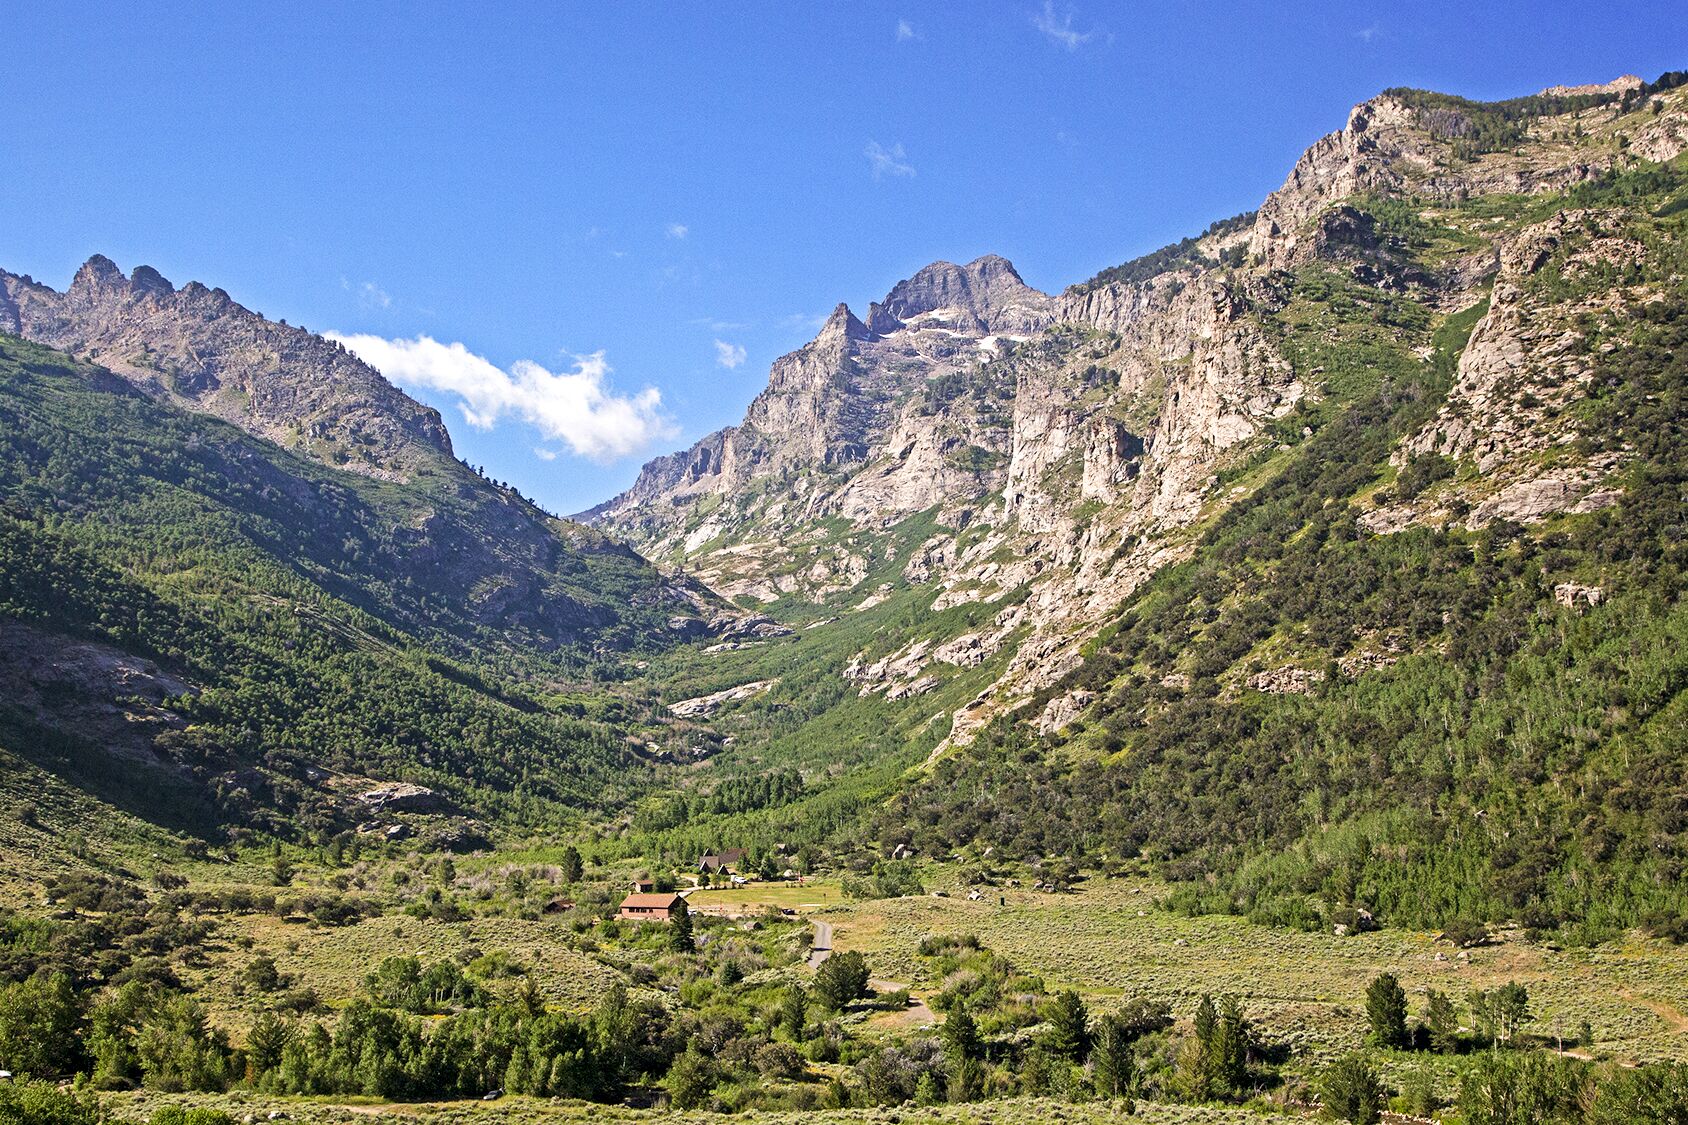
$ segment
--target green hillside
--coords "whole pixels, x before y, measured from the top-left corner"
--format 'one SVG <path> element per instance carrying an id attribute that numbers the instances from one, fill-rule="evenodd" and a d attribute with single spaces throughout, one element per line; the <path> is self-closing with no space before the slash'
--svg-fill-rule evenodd
<path id="1" fill-rule="evenodd" d="M 1502 520 L 1468 531 L 1458 521 L 1475 469 L 1433 454 L 1401 456 L 1398 443 L 1433 416 L 1481 306 L 1448 315 L 1313 266 L 1291 279 L 1295 296 L 1268 320 L 1290 350 L 1322 365 L 1335 394 L 1288 417 L 1232 475 L 1256 487 L 1203 528 L 1193 558 L 1148 582 L 1093 645 L 1088 663 L 1044 699 L 1078 688 L 1096 696 L 1081 722 L 1046 740 L 1017 721 L 999 721 L 971 751 L 946 759 L 877 818 L 879 839 L 937 852 L 990 847 L 1026 859 L 1060 856 L 1082 864 L 1142 854 L 1185 887 L 1172 900 L 1184 910 L 1246 913 L 1260 922 L 1323 928 L 1365 910 L 1394 925 L 1445 926 L 1459 919 L 1510 919 L 1596 942 L 1637 924 L 1679 936 L 1688 930 L 1688 827 L 1681 751 L 1688 741 L 1688 664 L 1683 523 L 1688 464 L 1688 294 L 1682 201 L 1688 172 L 1680 162 L 1536 200 L 1485 198 L 1443 214 L 1445 231 L 1472 215 L 1519 225 L 1568 206 L 1618 208 L 1622 227 L 1651 247 L 1648 257 L 1617 276 L 1576 281 L 1549 264 L 1537 283 L 1564 303 L 1602 283 L 1619 295 L 1606 316 L 1577 323 L 1592 372 L 1576 410 L 1578 457 L 1623 454 L 1622 494 L 1614 506 L 1526 527 Z M 1385 536 L 1366 532 L 1357 521 L 1380 504 L 1435 491 L 1442 517 Z M 1303 668 L 1317 680 L 1308 693 L 1244 690 L 1246 678 L 1278 666 Z M 1599 604 L 1555 600 L 1556 586 L 1597 586 Z M 1436 246 L 1417 219 L 1418 240 L 1402 239 L 1420 261 Z M 1374 203 L 1379 225 L 1416 207 Z M 1365 675 L 1346 675 L 1337 662 L 1358 658 Z"/>
<path id="2" fill-rule="evenodd" d="M 29 662 L 75 640 L 150 660 L 193 690 L 152 704 L 180 718 L 112 753 L 73 713 L 82 701 L 63 685 L 31 707 L 0 705 L 0 745 L 150 819 L 215 840 L 225 824 L 293 836 L 344 829 L 354 814 L 319 781 L 323 772 L 418 783 L 437 790 L 459 814 L 519 822 L 554 821 L 572 809 L 609 807 L 644 783 L 641 771 L 627 769 L 620 725 L 605 723 L 600 695 L 578 696 L 572 684 L 614 677 L 625 652 L 664 635 L 669 609 L 659 577 L 637 556 L 585 530 L 558 523 L 550 585 L 529 595 L 570 603 L 580 636 L 562 647 L 519 650 L 520 630 L 496 637 L 462 613 L 464 592 L 448 590 L 470 567 L 419 564 L 423 554 L 461 554 L 456 541 L 477 537 L 476 504 L 453 500 L 460 483 L 445 479 L 408 487 L 335 472 L 221 423 L 147 399 L 98 369 L 17 339 L 0 338 L 0 621 L 14 661 Z M 483 582 L 498 582 L 504 574 L 482 557 Z"/>

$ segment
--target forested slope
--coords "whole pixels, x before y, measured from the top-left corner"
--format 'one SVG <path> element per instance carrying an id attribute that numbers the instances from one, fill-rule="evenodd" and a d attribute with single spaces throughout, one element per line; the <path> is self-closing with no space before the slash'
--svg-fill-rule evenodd
<path id="1" fill-rule="evenodd" d="M 1686 916 L 1688 664 L 1683 532 L 1688 479 L 1688 273 L 1684 245 L 1688 174 L 1680 158 L 1536 198 L 1498 195 L 1439 205 L 1425 200 L 1359 199 L 1347 205 L 1376 225 L 1398 262 L 1422 265 L 1471 218 L 1517 231 L 1534 248 L 1522 273 L 1502 268 L 1494 299 L 1529 303 L 1573 372 L 1562 388 L 1550 372 L 1515 361 L 1506 387 L 1518 427 L 1513 453 L 1540 480 L 1565 465 L 1612 468 L 1606 489 L 1586 502 L 1514 518 L 1470 498 L 1485 488 L 1476 455 L 1445 456 L 1450 414 L 1480 361 L 1458 359 L 1491 299 L 1451 313 L 1330 263 L 1309 263 L 1281 276 L 1287 299 L 1256 313 L 1299 362 L 1318 365 L 1333 393 L 1290 414 L 1228 478 L 1248 493 L 1204 524 L 1188 560 L 1159 574 L 1128 601 L 1089 649 L 1085 666 L 1033 701 L 1062 700 L 1077 718 L 1046 734 L 1019 718 L 997 721 L 971 750 L 943 760 L 879 817 L 882 842 L 1089 861 L 1142 854 L 1187 886 L 1173 901 L 1188 909 L 1245 912 L 1263 921 L 1311 926 L 1353 921 L 1364 910 L 1396 924 L 1442 926 L 1459 918 L 1514 919 L 1594 941 L 1636 923 L 1681 934 Z M 1530 243 L 1542 223 L 1554 232 L 1551 243 Z"/>
<path id="2" fill-rule="evenodd" d="M 492 634 L 440 588 L 420 556 L 477 534 L 471 503 L 454 510 L 450 490 L 338 472 L 218 421 L 142 395 L 103 370 L 13 337 L 0 337 L 0 663 L 10 687 L 0 706 L 0 745 L 152 819 L 215 839 L 227 824 L 289 835 L 342 829 L 369 812 L 352 800 L 371 780 L 406 780 L 437 790 L 440 813 L 544 820 L 612 804 L 643 775 L 626 757 L 621 726 L 600 722 L 604 696 L 570 686 L 618 676 L 619 651 L 662 647 L 675 594 L 638 556 L 587 531 L 559 525 L 554 586 L 534 596 L 571 600 L 583 633 L 576 643 L 549 652 L 517 648 L 522 631 Z"/>

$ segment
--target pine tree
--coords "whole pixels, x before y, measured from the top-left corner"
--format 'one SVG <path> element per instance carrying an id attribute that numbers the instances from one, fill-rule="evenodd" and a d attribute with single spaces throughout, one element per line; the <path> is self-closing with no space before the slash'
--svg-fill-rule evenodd
<path id="1" fill-rule="evenodd" d="M 953 1058 L 958 1060 L 977 1059 L 982 1057 L 984 1044 L 976 1022 L 968 1010 L 964 1001 L 957 1000 L 948 1015 L 942 1029 L 942 1034 L 946 1048 Z"/>
<path id="2" fill-rule="evenodd" d="M 1361 1054 L 1351 1053 L 1332 1065 L 1320 1079 L 1319 1087 L 1322 1102 L 1327 1114 L 1355 1125 L 1373 1125 L 1380 1120 L 1384 1097 L 1384 1092 L 1378 1076 Z"/>
<path id="3" fill-rule="evenodd" d="M 1453 1001 L 1445 994 L 1432 989 L 1428 995 L 1428 1002 L 1425 1015 L 1425 1020 L 1431 1047 L 1438 1052 L 1449 1053 L 1456 1049 L 1458 1042 L 1458 1015 Z"/>
<path id="4" fill-rule="evenodd" d="M 1216 1065 L 1213 1051 L 1219 1028 L 1219 1017 L 1211 996 L 1203 993 L 1195 1013 L 1193 1034 L 1186 1039 L 1179 1056 L 1177 1071 L 1177 1083 L 1184 1096 L 1190 1100 L 1200 1102 L 1213 1100 L 1216 1094 Z"/>
<path id="5" fill-rule="evenodd" d="M 1391 973 L 1383 973 L 1368 985 L 1366 1004 L 1370 1030 L 1369 1039 L 1376 1046 L 1399 1049 L 1407 1046 L 1409 1042 L 1406 1023 L 1407 1003 L 1405 994 L 1397 978 Z"/>
<path id="6" fill-rule="evenodd" d="M 269 1010 L 259 1014 L 248 1035 L 246 1055 L 246 1078 L 249 1083 L 254 1083 L 265 1074 L 279 1066 L 290 1036 L 290 1029 Z"/>
<path id="7" fill-rule="evenodd" d="M 1095 1085 L 1098 1093 L 1107 1098 L 1121 1098 L 1129 1095 L 1135 1076 L 1132 1038 L 1127 1021 L 1116 1015 L 1111 1015 L 1102 1021 L 1097 1037 L 1093 1058 L 1095 1070 Z"/>
<path id="8" fill-rule="evenodd" d="M 870 974 L 865 958 L 858 950 L 836 953 L 824 961 L 816 973 L 813 988 L 814 997 L 827 1008 L 837 1010 L 865 995 Z"/>
<path id="9" fill-rule="evenodd" d="M 691 952 L 695 951 L 694 936 L 694 924 L 684 899 L 680 899 L 676 903 L 670 917 L 670 931 L 669 935 L 671 947 L 678 952 Z"/>
<path id="10" fill-rule="evenodd" d="M 1086 1007 L 1075 991 L 1067 990 L 1056 995 L 1046 1008 L 1046 1025 L 1042 1038 L 1042 1046 L 1052 1056 L 1075 1064 L 1083 1062 L 1089 1053 L 1089 1038 Z"/>
<path id="11" fill-rule="evenodd" d="M 793 985 L 786 993 L 782 1001 L 780 1017 L 780 1025 L 785 1034 L 794 1041 L 802 1041 L 804 1037 L 807 1011 L 807 998 L 801 986 Z"/>
<path id="12" fill-rule="evenodd" d="M 1236 997 L 1226 997 L 1220 1007 L 1219 1018 L 1209 1049 L 1216 1085 L 1220 1094 L 1230 1094 L 1242 1089 L 1247 1079 L 1248 1030 L 1242 1007 Z"/>
<path id="13" fill-rule="evenodd" d="M 715 1067 L 710 1058 L 698 1049 L 698 1045 L 694 1041 L 673 1063 L 664 1082 L 674 1107 L 682 1109 L 692 1108 L 702 1104 L 712 1091 L 715 1079 Z"/>
<path id="14" fill-rule="evenodd" d="M 571 884 L 578 883 L 584 875 L 584 866 L 581 854 L 575 846 L 571 845 L 564 850 L 560 865 L 562 878 L 565 884 Z"/>
<path id="15" fill-rule="evenodd" d="M 961 1104 L 978 1100 L 985 1093 L 985 1066 L 979 1059 L 962 1059 L 952 1066 L 948 1089 L 948 1098 L 951 1103 Z"/>

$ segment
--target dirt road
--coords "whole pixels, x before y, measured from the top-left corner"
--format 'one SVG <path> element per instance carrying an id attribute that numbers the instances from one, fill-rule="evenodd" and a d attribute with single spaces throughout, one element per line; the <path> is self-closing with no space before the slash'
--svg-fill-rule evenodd
<path id="1" fill-rule="evenodd" d="M 813 919 L 814 935 L 807 964 L 811 968 L 816 968 L 831 956 L 832 951 L 833 927 L 829 923 Z"/>

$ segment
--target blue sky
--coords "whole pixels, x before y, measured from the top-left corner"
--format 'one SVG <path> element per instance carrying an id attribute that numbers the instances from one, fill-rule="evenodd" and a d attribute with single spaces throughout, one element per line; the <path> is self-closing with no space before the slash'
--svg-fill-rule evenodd
<path id="1" fill-rule="evenodd" d="M 642 461 L 738 419 L 775 357 L 802 344 L 838 300 L 858 309 L 928 261 L 1005 254 L 1035 286 L 1052 291 L 1258 203 L 1311 141 L 1342 124 L 1349 106 L 1390 85 L 1418 85 L 1485 99 L 1688 66 L 1688 5 L 1677 3 L 1098 3 L 993 3 L 351 4 L 6 4 L 0 86 L 0 265 L 60 287 L 92 252 L 219 286 L 265 315 L 361 339 L 395 377 L 445 413 L 462 456 L 561 512 L 576 511 L 625 487 Z"/>

